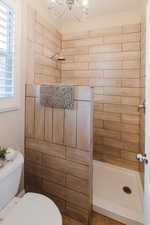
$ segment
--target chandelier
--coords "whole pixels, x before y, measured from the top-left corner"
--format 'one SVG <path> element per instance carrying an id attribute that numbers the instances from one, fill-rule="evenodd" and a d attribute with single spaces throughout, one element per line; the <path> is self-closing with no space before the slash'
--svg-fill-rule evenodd
<path id="1" fill-rule="evenodd" d="M 79 21 L 81 21 L 85 18 L 87 17 L 88 13 L 88 0 L 48 0 L 49 7 L 48 7 L 51 13 L 54 17 L 59 19 L 60 18 L 67 18 L 71 17 Z"/>

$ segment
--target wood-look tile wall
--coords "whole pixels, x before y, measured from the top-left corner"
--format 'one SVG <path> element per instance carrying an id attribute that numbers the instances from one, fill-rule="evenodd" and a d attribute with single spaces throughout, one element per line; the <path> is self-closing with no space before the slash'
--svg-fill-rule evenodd
<path id="1" fill-rule="evenodd" d="M 141 66 L 141 24 L 135 24 L 116 27 L 108 29 L 100 29 L 81 33 L 67 34 L 63 34 L 62 51 L 67 60 L 62 64 L 61 77 L 61 81 L 64 83 L 71 83 L 94 86 L 94 153 L 94 157 L 99 160 L 135 170 L 139 170 L 139 164 L 136 159 L 136 153 L 140 152 L 140 145 L 139 141 L 140 135 L 140 116 L 138 110 L 138 106 L 140 102 L 141 90 L 140 76 Z"/>
<path id="2" fill-rule="evenodd" d="M 140 123 L 142 116 L 138 111 L 138 104 L 142 102 L 141 96 L 144 89 L 142 89 L 143 81 L 141 73 L 141 49 L 142 45 L 141 34 L 143 38 L 141 31 L 141 24 L 129 25 L 123 26 L 71 34 L 62 35 L 57 31 L 34 10 L 29 7 L 28 12 L 27 59 L 27 84 L 36 83 L 36 84 L 45 83 L 59 82 L 68 83 L 72 83 L 82 85 L 94 86 L 94 112 L 94 153 L 96 159 L 111 163 L 117 165 L 137 170 L 139 169 L 139 164 L 136 160 L 136 153 L 141 151 L 140 148 L 143 144 L 139 142 L 143 127 Z M 55 60 L 50 60 L 49 56 L 61 50 L 66 58 L 66 62 L 61 65 Z M 59 134 L 61 137 L 61 129 Z M 49 132 L 47 135 L 51 135 Z"/>
<path id="3" fill-rule="evenodd" d="M 27 44 L 26 42 L 27 48 L 27 72 L 26 70 L 27 78 L 27 83 L 30 84 L 34 83 L 38 84 L 43 83 L 60 82 L 60 62 L 59 64 L 56 60 L 52 60 L 48 57 L 60 52 L 61 44 L 61 40 L 62 38 L 60 33 L 41 16 L 37 13 L 37 11 L 28 6 L 27 13 Z"/>
<path id="4" fill-rule="evenodd" d="M 91 214 L 92 194 L 92 163 L 93 159 L 92 126 L 93 115 L 92 114 L 92 88 L 76 86 L 75 89 L 75 105 L 73 110 L 55 109 L 47 107 L 41 106 L 39 95 L 39 86 L 33 85 L 26 85 L 26 140 L 25 147 L 26 145 L 25 158 L 25 185 L 26 191 L 31 191 L 41 193 L 46 195 L 55 201 L 62 211 L 62 212 L 87 224 L 89 223 Z"/>

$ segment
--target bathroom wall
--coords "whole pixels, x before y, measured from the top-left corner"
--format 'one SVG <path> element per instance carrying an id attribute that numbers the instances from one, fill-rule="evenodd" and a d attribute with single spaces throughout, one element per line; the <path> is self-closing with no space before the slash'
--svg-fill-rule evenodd
<path id="1" fill-rule="evenodd" d="M 20 97 L 19 108 L 16 110 L 8 111 L 4 112 L 0 112 L 0 122 L 1 126 L 0 135 L 0 145 L 4 146 L 8 146 L 23 152 L 24 140 L 24 94 L 24 85 L 25 75 L 21 69 L 22 69 L 22 61 L 23 59 L 22 56 L 20 62 L 18 62 L 18 66 L 17 68 L 21 75 L 22 79 L 22 80 L 20 83 L 20 91 L 19 93 Z M 21 25 L 22 23 L 22 19 L 21 15 L 22 11 L 22 5 L 19 0 L 10 0 L 10 2 L 13 6 L 14 3 L 14 7 L 19 9 L 20 12 L 18 16 L 20 19 L 20 24 L 18 22 L 18 25 Z M 17 38 L 20 36 L 22 37 L 22 33 L 23 29 L 19 29 L 18 27 Z M 21 43 L 17 43 L 17 46 L 20 47 Z M 20 56 L 20 51 L 19 54 Z M 15 126 L 15 130 L 14 128 Z"/>
<path id="2" fill-rule="evenodd" d="M 23 68 L 23 56 L 22 51 L 23 53 L 23 48 L 21 49 L 20 47 L 22 43 L 21 42 L 17 42 L 17 46 L 19 49 L 20 60 L 17 63 L 17 70 L 20 74 L 21 80 L 20 78 L 19 87 L 19 98 L 20 96 L 19 103 L 19 107 L 16 108 L 16 110 L 12 110 L 8 111 L 0 112 L 0 128 L 1 126 L 0 133 L 0 145 L 3 146 L 10 147 L 15 149 L 18 151 L 24 152 L 24 109 L 25 103 L 24 99 L 25 93 L 25 87 L 24 89 L 25 83 L 25 74 Z M 23 10 L 23 6 L 21 1 L 19 0 L 9 0 L 8 3 L 10 2 L 11 5 L 15 5 L 13 6 L 18 9 L 19 13 L 18 14 L 19 20 L 18 25 L 21 27 L 18 27 L 17 34 L 17 38 L 20 36 L 23 40 L 23 27 L 21 26 L 23 23 L 23 16 L 22 18 Z M 23 187 L 23 180 L 21 183 L 21 190 Z"/>
<path id="3" fill-rule="evenodd" d="M 25 185 L 26 191 L 42 193 L 54 200 L 62 212 L 87 224 L 90 222 L 92 199 L 92 168 L 93 148 L 92 143 L 93 129 L 92 120 L 93 122 L 92 107 L 92 88 L 75 86 L 74 105 L 74 109 L 70 110 L 58 109 L 41 106 L 40 101 L 39 86 L 33 85 L 27 85 L 26 92 L 26 128 L 25 177 Z"/>
<path id="4" fill-rule="evenodd" d="M 55 60 L 50 60 L 49 57 L 54 55 L 58 52 L 60 52 L 61 42 L 61 35 L 52 24 L 48 22 L 48 19 L 44 18 L 46 17 L 40 15 L 38 11 L 30 6 L 28 6 L 27 9 L 27 31 L 26 44 L 27 48 L 26 53 L 27 57 L 26 61 L 27 69 L 26 73 L 27 75 L 27 83 L 44 83 L 59 82 L 60 80 L 60 64 Z"/>
<path id="5" fill-rule="evenodd" d="M 124 25 L 120 26 L 73 33 L 68 32 L 63 34 L 62 51 L 66 58 L 66 62 L 62 64 L 62 70 L 61 77 L 63 83 L 70 83 L 93 86 L 94 88 L 94 158 L 99 160 L 135 170 L 139 170 L 139 164 L 136 159 L 136 153 L 140 152 L 140 146 L 139 142 L 140 132 L 140 117 L 138 107 L 140 100 L 141 91 L 140 86 L 141 54 L 141 24 Z"/>

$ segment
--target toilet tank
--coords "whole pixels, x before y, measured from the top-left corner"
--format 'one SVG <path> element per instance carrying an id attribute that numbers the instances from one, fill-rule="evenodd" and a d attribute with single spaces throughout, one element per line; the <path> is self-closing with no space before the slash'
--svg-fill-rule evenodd
<path id="1" fill-rule="evenodd" d="M 0 167 L 0 210 L 4 208 L 15 196 L 17 194 L 20 182 L 24 160 L 23 156 L 19 151 L 16 157 L 13 161 L 6 162 L 5 167 L 4 165 L 1 169 Z"/>

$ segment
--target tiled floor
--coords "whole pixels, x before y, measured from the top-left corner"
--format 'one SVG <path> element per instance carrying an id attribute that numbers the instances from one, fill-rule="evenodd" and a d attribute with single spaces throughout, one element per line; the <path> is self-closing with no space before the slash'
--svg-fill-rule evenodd
<path id="1" fill-rule="evenodd" d="M 99 214 L 95 213 L 93 213 L 92 220 L 92 221 L 91 225 L 123 225 L 122 223 L 115 221 Z M 68 217 L 64 217 L 64 225 L 83 225 L 83 224 Z"/>

